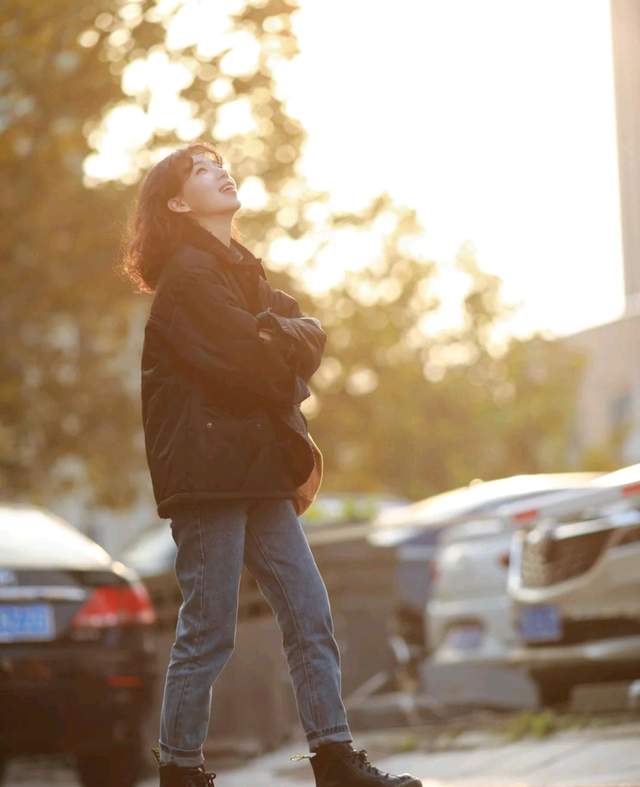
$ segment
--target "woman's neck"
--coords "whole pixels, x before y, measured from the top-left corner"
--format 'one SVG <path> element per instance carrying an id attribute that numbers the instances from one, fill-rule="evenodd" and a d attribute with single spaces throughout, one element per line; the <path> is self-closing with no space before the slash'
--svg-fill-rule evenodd
<path id="1" fill-rule="evenodd" d="M 197 223 L 209 232 L 216 236 L 221 242 L 230 248 L 231 242 L 231 231 L 230 222 L 227 216 L 222 215 L 216 216 L 205 216 L 194 219 Z"/>

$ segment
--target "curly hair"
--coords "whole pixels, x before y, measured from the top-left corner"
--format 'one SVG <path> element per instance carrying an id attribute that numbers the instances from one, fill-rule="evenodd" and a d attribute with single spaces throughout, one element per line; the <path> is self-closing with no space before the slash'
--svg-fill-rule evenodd
<path id="1" fill-rule="evenodd" d="M 146 174 L 141 184 L 132 209 L 129 214 L 121 240 L 119 269 L 124 276 L 134 282 L 139 292 L 153 293 L 167 258 L 180 243 L 187 228 L 186 222 L 194 222 L 187 214 L 176 213 L 167 207 L 167 200 L 178 193 L 191 172 L 193 165 L 192 153 L 210 153 L 219 164 L 223 164 L 223 157 L 212 143 L 200 140 L 174 151 L 154 165 Z M 231 223 L 231 237 L 240 242 L 242 238 L 234 219 Z"/>

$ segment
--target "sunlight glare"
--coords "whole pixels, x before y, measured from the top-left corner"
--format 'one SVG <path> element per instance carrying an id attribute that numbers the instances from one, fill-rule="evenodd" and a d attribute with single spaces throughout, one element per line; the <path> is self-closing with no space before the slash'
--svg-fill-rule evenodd
<path id="1" fill-rule="evenodd" d="M 327 210 L 358 211 L 386 192 L 396 204 L 415 208 L 424 231 L 406 243 L 420 257 L 436 261 L 453 304 L 459 295 L 445 272 L 465 242 L 472 241 L 480 268 L 502 277 L 504 299 L 524 306 L 510 321 L 514 334 L 525 335 L 538 328 L 564 334 L 617 317 L 624 305 L 609 0 L 446 0 L 396 0 L 393 6 L 361 0 L 302 0 L 290 22 L 301 52 L 291 61 L 272 59 L 278 96 L 309 133 L 297 168 L 313 189 L 329 192 L 329 203 L 299 206 L 306 216 L 322 222 Z M 166 53 L 154 50 L 124 70 L 124 92 L 141 100 L 150 95 L 148 114 L 139 107 L 109 113 L 101 130 L 92 134 L 93 153 L 84 167 L 89 181 L 126 177 L 137 171 L 132 150 L 150 138 L 150 124 L 176 131 L 183 140 L 208 132 L 192 114 L 192 106 L 175 94 L 192 83 L 195 68 L 218 68 L 206 62 L 224 53 L 220 74 L 208 87 L 208 97 L 219 108 L 212 139 L 224 142 L 236 134 L 264 132 L 265 117 L 254 118 L 246 97 L 225 105 L 233 75 L 252 73 L 261 50 L 246 31 L 232 31 L 228 14 L 242 10 L 244 0 L 164 0 L 159 12 L 179 7 L 167 30 L 169 48 L 175 52 L 195 46 L 193 63 L 170 63 Z M 331 289 L 345 273 L 377 264 L 392 220 L 383 219 L 365 232 L 333 230 L 329 239 L 313 232 L 308 241 L 278 242 L 270 251 L 274 266 L 303 259 L 302 248 L 315 250 L 303 284 L 314 294 Z M 254 181 L 240 192 L 249 211 L 269 200 Z M 276 155 L 290 156 L 285 139 Z M 283 223 L 292 221 L 295 211 L 282 212 Z M 250 155 L 263 155 L 257 146 Z"/>

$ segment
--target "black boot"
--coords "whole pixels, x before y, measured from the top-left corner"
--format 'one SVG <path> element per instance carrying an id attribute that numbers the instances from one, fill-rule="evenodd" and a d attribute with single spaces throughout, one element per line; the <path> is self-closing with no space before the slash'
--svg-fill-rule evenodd
<path id="1" fill-rule="evenodd" d="M 183 767 L 179 766 L 174 763 L 161 763 L 160 756 L 159 747 L 156 746 L 151 749 L 159 769 L 160 783 L 160 787 L 215 787 L 214 782 L 217 773 L 209 772 L 205 772 L 203 765 L 197 766 Z"/>
<path id="2" fill-rule="evenodd" d="M 309 755 L 294 755 L 289 759 L 301 759 L 309 756 L 314 774 L 316 787 L 422 787 L 421 780 L 407 773 L 392 775 L 377 768 L 369 762 L 366 749 L 355 750 L 350 742 L 330 742 L 321 745 Z"/>

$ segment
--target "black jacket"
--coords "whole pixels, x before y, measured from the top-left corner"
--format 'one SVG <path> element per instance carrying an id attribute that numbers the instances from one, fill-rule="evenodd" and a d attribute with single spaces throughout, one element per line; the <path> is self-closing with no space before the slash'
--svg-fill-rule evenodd
<path id="1" fill-rule="evenodd" d="M 307 383 L 319 366 L 327 338 L 318 319 L 303 315 L 295 299 L 283 291 L 270 287 L 261 260 L 232 238 L 230 248 L 204 228 L 194 224 L 165 265 L 153 297 L 145 329 L 141 361 L 141 395 L 146 454 L 159 516 L 167 518 L 179 507 L 193 500 L 294 497 L 296 487 L 308 479 L 314 465 L 306 418 L 298 405 L 311 395 Z M 274 329 L 274 341 L 268 342 L 258 336 L 259 326 Z"/>

